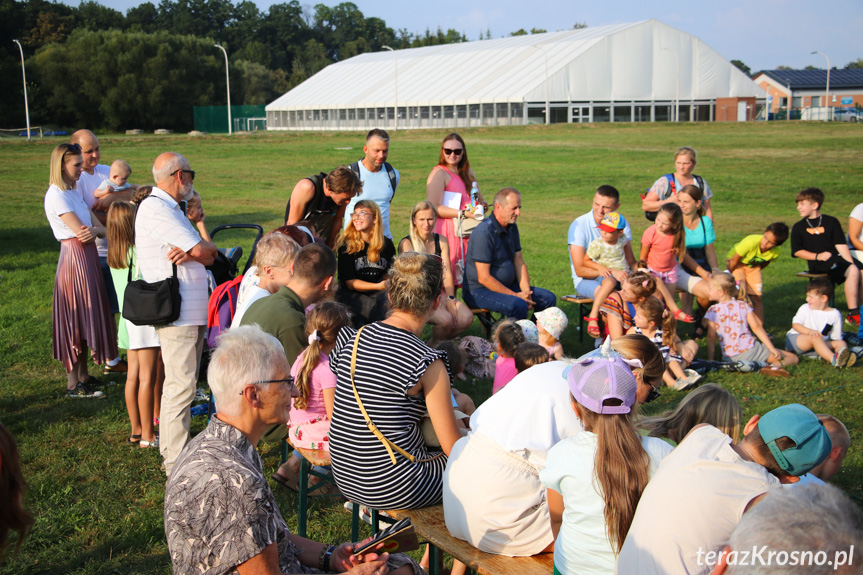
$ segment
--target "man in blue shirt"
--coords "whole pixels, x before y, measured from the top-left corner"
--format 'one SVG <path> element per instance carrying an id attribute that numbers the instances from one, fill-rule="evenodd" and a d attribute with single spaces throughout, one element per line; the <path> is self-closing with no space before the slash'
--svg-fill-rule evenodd
<path id="1" fill-rule="evenodd" d="M 347 226 L 356 204 L 359 200 L 372 200 L 376 202 L 381 210 L 383 230 L 385 237 L 392 239 L 390 228 L 390 206 L 400 179 L 399 172 L 387 162 L 390 138 L 386 131 L 377 128 L 368 132 L 366 142 L 363 148 L 365 156 L 359 161 L 349 166 L 360 178 L 363 184 L 362 189 L 362 197 L 355 196 L 348 204 L 344 216 L 343 227 Z"/>
<path id="2" fill-rule="evenodd" d="M 493 214 L 480 224 L 471 234 L 466 257 L 465 282 L 463 286 L 463 300 L 472 308 L 484 308 L 514 319 L 526 319 L 530 309 L 540 311 L 556 304 L 556 296 L 548 290 L 531 286 L 526 265 L 522 256 L 519 232 L 516 224 L 521 208 L 521 194 L 513 188 L 504 188 L 495 196 Z"/>

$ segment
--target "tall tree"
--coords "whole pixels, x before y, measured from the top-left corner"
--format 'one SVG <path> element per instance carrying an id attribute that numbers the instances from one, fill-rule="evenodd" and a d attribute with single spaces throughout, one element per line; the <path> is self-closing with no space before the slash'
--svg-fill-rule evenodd
<path id="1" fill-rule="evenodd" d="M 740 60 L 734 59 L 736 60 L 731 60 L 731 63 L 745 74 L 748 76 L 751 76 L 751 68 Z"/>

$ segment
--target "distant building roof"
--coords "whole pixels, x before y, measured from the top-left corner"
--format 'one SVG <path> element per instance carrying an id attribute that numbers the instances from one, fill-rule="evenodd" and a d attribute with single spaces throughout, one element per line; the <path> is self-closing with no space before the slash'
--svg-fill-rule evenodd
<path id="1" fill-rule="evenodd" d="M 791 90 L 824 89 L 826 85 L 827 70 L 822 69 L 814 70 L 762 70 L 756 74 L 755 78 L 762 74 L 766 75 L 782 85 L 790 84 Z M 863 88 L 863 69 L 831 69 L 830 74 L 830 89 L 848 89 Z"/>

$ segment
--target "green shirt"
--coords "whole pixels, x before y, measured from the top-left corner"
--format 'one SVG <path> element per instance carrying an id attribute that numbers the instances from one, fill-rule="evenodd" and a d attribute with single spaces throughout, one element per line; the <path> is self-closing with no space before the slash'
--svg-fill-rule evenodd
<path id="1" fill-rule="evenodd" d="M 245 313 L 241 321 L 241 325 L 257 324 L 263 331 L 276 337 L 283 345 L 288 362 L 291 366 L 307 344 L 304 325 L 305 319 L 303 304 L 298 295 L 284 285 L 278 292 L 254 302 Z"/>
<path id="2" fill-rule="evenodd" d="M 769 262 L 779 257 L 779 247 L 777 246 L 767 251 L 762 253 L 760 249 L 760 243 L 763 236 L 760 234 L 754 234 L 746 237 L 734 246 L 728 253 L 727 258 L 730 259 L 736 254 L 740 256 L 742 264 L 751 267 Z"/>

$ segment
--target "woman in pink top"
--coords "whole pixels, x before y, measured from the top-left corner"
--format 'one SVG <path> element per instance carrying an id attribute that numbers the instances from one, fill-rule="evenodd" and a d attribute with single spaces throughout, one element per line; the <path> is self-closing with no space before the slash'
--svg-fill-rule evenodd
<path id="1" fill-rule="evenodd" d="M 461 211 L 471 204 L 469 191 L 476 178 L 468 159 L 464 141 L 457 133 L 451 133 L 445 137 L 441 145 L 439 164 L 432 169 L 427 181 L 427 200 L 434 205 L 438 217 L 434 231 L 445 236 L 450 247 L 450 266 L 456 287 L 460 286 L 463 280 L 464 256 L 467 251 L 468 238 L 455 238 L 455 220 Z M 446 200 L 446 191 L 460 196 L 457 208 L 451 206 Z M 480 192 L 478 201 L 488 208 Z"/>

